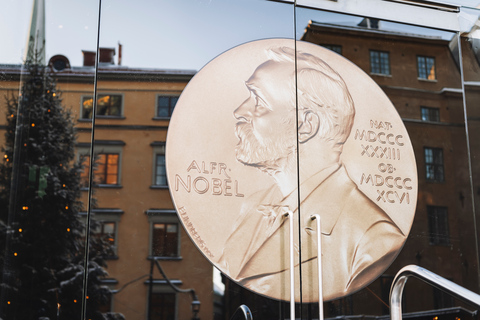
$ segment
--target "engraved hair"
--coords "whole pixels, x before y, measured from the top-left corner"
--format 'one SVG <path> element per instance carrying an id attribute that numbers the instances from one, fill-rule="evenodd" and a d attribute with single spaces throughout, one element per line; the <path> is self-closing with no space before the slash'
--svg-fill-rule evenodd
<path id="1" fill-rule="evenodd" d="M 333 142 L 335 147 L 342 147 L 349 135 L 352 127 L 355 113 L 354 102 L 342 77 L 323 60 L 310 54 L 297 51 L 296 56 L 294 49 L 287 47 L 280 47 L 278 48 L 272 48 L 267 51 L 268 58 L 277 62 L 285 62 L 294 63 L 296 58 L 297 73 L 298 105 L 298 110 L 312 110 L 319 116 L 320 124 L 319 129 L 317 134 L 325 140 Z"/>

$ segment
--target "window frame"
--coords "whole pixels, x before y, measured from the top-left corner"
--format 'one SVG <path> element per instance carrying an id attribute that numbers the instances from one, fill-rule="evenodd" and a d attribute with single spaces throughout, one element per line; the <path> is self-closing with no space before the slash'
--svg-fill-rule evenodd
<path id="1" fill-rule="evenodd" d="M 331 44 L 320 44 L 320 46 L 321 46 L 336 53 L 340 55 L 342 55 L 343 51 L 343 47 L 341 45 Z"/>
<path id="2" fill-rule="evenodd" d="M 425 174 L 425 178 L 427 182 L 434 182 L 441 183 L 445 182 L 445 160 L 444 155 L 443 148 L 429 147 L 424 147 Z M 431 150 L 432 152 L 432 162 L 428 162 L 427 159 L 427 150 Z M 441 163 L 435 163 L 435 161 L 439 157 L 435 155 L 435 152 L 440 152 L 441 156 Z M 429 178 L 429 166 L 433 166 L 433 178 Z M 437 173 L 439 168 L 441 168 L 441 177 L 437 177 Z"/>
<path id="3" fill-rule="evenodd" d="M 450 230 L 448 218 L 448 207 L 444 206 L 431 205 L 427 205 L 427 213 L 429 236 L 429 244 L 433 246 L 451 246 L 450 235 Z M 444 221 L 440 222 L 444 224 L 444 230 L 440 230 L 438 226 L 440 219 Z M 442 234 L 439 232 L 443 232 Z M 435 219 L 435 221 L 432 220 Z"/>
<path id="4" fill-rule="evenodd" d="M 166 120 L 170 119 L 173 113 L 175 107 L 178 102 L 178 100 L 180 97 L 180 92 L 178 93 L 160 93 L 156 95 L 155 108 L 155 114 L 154 119 L 161 120 Z M 176 100 L 174 107 L 171 107 L 171 101 L 169 100 L 168 112 L 168 116 L 163 116 L 159 115 L 159 100 L 161 97 L 176 98 L 177 98 L 177 102 Z"/>
<path id="5" fill-rule="evenodd" d="M 106 278 L 100 280 L 102 286 L 104 286 L 108 288 L 110 292 L 109 293 L 109 304 L 104 306 L 110 309 L 109 310 L 110 313 L 114 312 L 114 301 L 115 301 L 114 297 L 115 287 L 118 283 L 118 282 L 119 281 L 114 278 Z M 100 305 L 100 308 L 102 308 L 102 305 Z"/>
<path id="6" fill-rule="evenodd" d="M 119 164 L 120 154 L 116 152 L 100 152 L 95 154 L 97 155 L 95 156 L 105 156 L 105 161 L 103 162 L 99 162 L 97 168 L 98 169 L 100 165 L 102 167 L 100 171 L 102 173 L 99 185 L 118 185 L 119 179 L 118 180 L 119 174 Z M 116 173 L 111 173 L 111 170 L 109 170 L 109 164 L 110 160 L 114 155 L 116 158 Z M 109 183 L 108 184 L 109 176 L 113 176 L 117 177 L 115 179 L 117 183 Z M 97 173 L 93 174 L 97 177 L 100 176 L 97 169 Z"/>
<path id="7" fill-rule="evenodd" d="M 370 68 L 370 72 L 372 75 L 391 76 L 390 51 L 375 50 L 371 49 L 369 50 Z M 374 70 L 374 65 L 373 61 L 374 57 L 372 55 L 374 54 L 378 54 L 378 60 L 379 62 L 377 67 L 379 68 L 377 73 L 376 71 L 378 70 Z M 381 61 L 383 61 L 382 57 L 382 53 L 387 55 L 387 59 L 386 64 Z M 385 65 L 389 69 L 385 70 L 384 69 Z"/>
<path id="8" fill-rule="evenodd" d="M 94 187 L 105 188 L 122 188 L 121 180 L 122 176 L 122 169 L 123 147 L 125 146 L 125 142 L 118 140 L 98 140 L 94 142 L 94 155 L 105 154 L 118 154 L 117 173 L 117 184 L 108 184 L 104 183 L 94 184 Z M 90 143 L 77 143 L 77 161 L 79 161 L 82 156 L 87 157 L 88 160 L 91 155 L 90 152 Z M 88 182 L 86 187 L 84 186 L 80 189 L 84 190 L 88 190 Z M 95 173 L 94 178 L 95 180 Z M 90 170 L 90 168 L 87 169 Z"/>
<path id="9" fill-rule="evenodd" d="M 173 295 L 175 299 L 174 305 L 174 319 L 177 319 L 178 315 L 178 302 L 179 304 L 178 294 L 174 290 L 174 289 L 170 287 L 166 280 L 160 280 L 154 279 L 150 285 L 150 280 L 146 280 L 144 283 L 146 286 L 147 294 L 146 305 L 147 309 L 147 313 L 151 313 L 150 305 L 149 303 L 151 300 L 149 296 L 149 286 L 152 285 L 152 291 L 151 289 L 152 294 L 160 294 Z M 174 280 L 170 280 L 171 283 L 178 287 L 184 283 L 180 280 Z"/>
<path id="10" fill-rule="evenodd" d="M 154 258 L 162 260 L 182 260 L 181 251 L 181 223 L 177 215 L 175 210 L 169 209 L 150 209 L 145 212 L 148 218 L 149 226 L 149 240 L 148 255 L 148 259 L 152 259 Z M 153 255 L 153 234 L 154 224 L 159 224 L 164 223 L 177 224 L 177 252 L 176 256 L 157 256 Z"/>
<path id="11" fill-rule="evenodd" d="M 165 161 L 165 157 L 166 143 L 163 141 L 156 141 L 152 143 L 151 144 L 151 145 L 153 149 L 152 168 L 152 177 L 151 188 L 158 189 L 168 189 L 169 185 L 168 186 L 168 181 L 165 168 L 165 184 L 157 184 L 157 156 L 162 155 L 163 155 Z"/>
<path id="12" fill-rule="evenodd" d="M 420 109 L 421 120 L 424 122 L 436 122 L 436 123 L 440 122 L 440 108 L 432 107 L 421 106 Z M 424 119 L 424 111 L 426 111 L 427 117 L 429 119 Z M 436 119 L 433 119 L 432 121 L 432 116 L 431 118 L 432 113 L 434 114 Z"/>
<path id="13" fill-rule="evenodd" d="M 109 260 L 114 259 L 118 259 L 119 225 L 122 216 L 124 212 L 122 209 L 110 208 L 96 208 L 91 210 L 91 216 L 93 220 L 100 223 L 105 222 L 114 223 L 114 242 L 113 247 L 114 255 L 105 257 L 105 259 Z M 78 212 L 84 224 L 85 222 L 86 224 L 87 212 Z M 95 232 L 92 230 L 89 231 L 89 237 Z"/>
<path id="14" fill-rule="evenodd" d="M 416 56 L 417 64 L 417 76 L 418 80 L 428 81 L 432 81 L 433 82 L 437 81 L 437 76 L 436 61 L 435 57 L 429 56 L 418 55 Z M 427 63 L 427 59 L 433 59 L 433 65 L 432 65 L 434 73 L 433 72 L 434 77 L 433 79 L 429 79 L 429 75 L 430 73 L 428 69 Z M 424 63 L 425 69 L 421 70 L 420 63 L 420 59 L 424 59 Z M 421 71 L 426 72 L 425 73 L 425 77 L 422 77 Z"/>
<path id="15" fill-rule="evenodd" d="M 113 92 L 104 92 L 97 94 L 97 99 L 100 99 L 101 97 L 110 95 L 113 96 L 121 96 L 120 110 L 120 114 L 118 115 L 95 115 L 96 120 L 97 119 L 124 119 L 124 110 L 125 96 L 123 93 Z M 85 95 L 81 95 L 80 102 L 80 116 L 78 120 L 81 121 L 92 121 L 92 117 L 88 118 L 84 117 L 84 106 L 83 106 L 85 98 L 89 98 L 93 99 L 93 95 L 87 94 L 83 94 Z"/>

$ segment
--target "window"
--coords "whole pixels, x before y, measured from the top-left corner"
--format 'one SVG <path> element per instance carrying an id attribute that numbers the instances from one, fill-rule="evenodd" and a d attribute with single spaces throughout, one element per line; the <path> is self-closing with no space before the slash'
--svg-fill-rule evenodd
<path id="1" fill-rule="evenodd" d="M 152 256 L 174 257 L 178 255 L 178 223 L 153 223 L 152 238 Z"/>
<path id="2" fill-rule="evenodd" d="M 431 57 L 419 56 L 417 56 L 418 78 L 420 79 L 431 80 L 435 80 L 436 78 L 435 63 L 435 58 Z"/>
<path id="3" fill-rule="evenodd" d="M 97 159 L 95 165 L 96 167 L 94 171 L 94 183 L 98 185 L 118 185 L 118 180 L 119 154 L 113 153 L 101 153 L 96 155 Z M 82 180 L 85 186 L 89 185 L 88 184 L 89 172 L 90 156 L 84 156 L 84 169 L 81 175 Z"/>
<path id="4" fill-rule="evenodd" d="M 104 140 L 97 140 L 95 143 L 94 152 L 95 156 L 94 173 L 94 181 L 95 186 L 104 187 L 116 187 L 120 186 L 121 160 L 122 146 L 126 144 L 122 141 Z M 88 183 L 90 166 L 90 143 L 79 143 L 77 146 L 79 155 L 82 159 L 83 163 L 83 171 L 81 174 L 82 183 L 84 187 L 88 187 Z"/>
<path id="5" fill-rule="evenodd" d="M 424 148 L 425 155 L 426 177 L 426 181 L 439 182 L 444 182 L 444 169 L 443 150 L 440 148 Z"/>
<path id="6" fill-rule="evenodd" d="M 155 157 L 156 157 L 155 164 L 155 185 L 165 185 L 167 184 L 166 180 L 165 159 L 165 155 L 163 154 L 156 154 Z"/>
<path id="7" fill-rule="evenodd" d="M 112 221 L 99 221 L 96 226 L 92 231 L 92 236 L 97 237 L 95 238 L 103 239 L 109 243 L 112 247 L 115 246 L 116 240 L 116 223 Z"/>
<path id="8" fill-rule="evenodd" d="M 118 281 L 116 279 L 112 278 L 104 278 L 100 280 L 103 287 L 107 287 L 110 291 L 108 294 L 106 301 L 100 302 L 98 307 L 100 312 L 103 313 L 110 313 L 114 311 L 113 302 L 114 302 L 113 295 L 115 291 L 115 286 L 118 285 Z"/>
<path id="9" fill-rule="evenodd" d="M 422 107 L 421 108 L 421 115 L 422 121 L 440 122 L 439 108 Z"/>
<path id="10" fill-rule="evenodd" d="M 107 301 L 103 302 L 105 303 L 100 303 L 98 307 L 98 311 L 99 311 L 102 313 L 108 313 L 112 312 L 113 308 L 112 307 L 113 297 L 113 293 L 110 292 L 107 297 Z"/>
<path id="11" fill-rule="evenodd" d="M 160 95 L 158 96 L 157 97 L 157 110 L 156 117 L 165 118 L 170 118 L 172 114 L 175 106 L 179 98 L 179 96 L 169 95 Z"/>
<path id="12" fill-rule="evenodd" d="M 447 208 L 438 206 L 427 206 L 428 219 L 430 244 L 433 245 L 441 245 L 445 246 L 450 245 Z"/>
<path id="13" fill-rule="evenodd" d="M 177 297 L 175 291 L 169 286 L 165 280 L 154 279 L 151 283 L 149 280 L 145 281 L 145 285 L 147 286 L 147 291 L 151 290 L 151 294 L 150 298 L 147 298 L 147 304 L 149 315 L 149 319 L 156 320 L 176 320 L 178 306 L 177 305 Z M 181 280 L 171 279 L 170 282 L 176 286 L 180 286 L 183 284 Z"/>
<path id="14" fill-rule="evenodd" d="M 342 53 L 342 46 L 338 45 L 333 45 L 325 44 L 320 45 L 322 46 L 341 55 Z"/>
<path id="15" fill-rule="evenodd" d="M 152 292 L 150 310 L 150 319 L 155 320 L 172 320 L 176 319 L 175 311 L 176 301 L 176 293 L 158 293 Z"/>
<path id="16" fill-rule="evenodd" d="M 390 71 L 389 54 L 388 52 L 376 51 L 371 50 L 370 53 L 371 73 L 375 74 L 390 75 Z"/>
<path id="17" fill-rule="evenodd" d="M 118 224 L 124 211 L 120 209 L 104 208 L 96 208 L 92 210 L 92 221 L 90 234 L 91 238 L 105 241 L 104 243 L 110 246 L 104 245 L 101 250 L 103 250 L 103 255 L 105 259 L 112 259 L 117 258 L 118 246 Z M 87 212 L 81 212 L 80 214 L 85 224 L 86 222 Z"/>
<path id="18" fill-rule="evenodd" d="M 147 211 L 148 219 L 150 223 L 150 256 L 161 257 L 168 259 L 180 259 L 180 227 L 178 218 L 174 210 L 158 209 L 152 209 Z"/>
<path id="19" fill-rule="evenodd" d="M 119 94 L 99 94 L 97 101 L 97 110 L 96 117 L 122 117 L 122 110 L 123 96 Z M 82 119 L 91 119 L 93 112 L 93 96 L 83 96 L 82 99 Z"/>
<path id="20" fill-rule="evenodd" d="M 150 145 L 153 147 L 153 175 L 152 188 L 167 188 L 167 181 L 165 161 L 165 142 L 154 142 Z"/>

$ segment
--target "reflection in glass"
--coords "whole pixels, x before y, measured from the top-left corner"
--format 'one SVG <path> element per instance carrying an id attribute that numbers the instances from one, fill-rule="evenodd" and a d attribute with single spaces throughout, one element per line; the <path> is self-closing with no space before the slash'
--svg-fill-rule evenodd
<path id="1" fill-rule="evenodd" d="M 159 96 L 158 98 L 157 111 L 157 117 L 170 117 L 172 114 L 179 97 L 177 96 Z"/>
<path id="2" fill-rule="evenodd" d="M 444 170 L 443 153 L 443 149 L 439 148 L 434 148 L 426 147 L 424 150 L 425 154 L 425 158 L 426 176 L 427 181 L 442 182 L 444 181 Z"/>
<path id="3" fill-rule="evenodd" d="M 421 107 L 421 115 L 422 121 L 428 121 L 439 122 L 440 120 L 440 112 L 439 108 L 423 107 Z"/>
<path id="4" fill-rule="evenodd" d="M 165 159 L 165 155 L 163 154 L 156 154 L 155 178 L 155 184 L 159 186 L 163 186 L 167 184 L 166 177 Z"/>
<path id="5" fill-rule="evenodd" d="M 152 256 L 169 257 L 174 257 L 178 255 L 178 223 L 153 223 Z"/>
<path id="6" fill-rule="evenodd" d="M 427 206 L 428 219 L 430 238 L 430 245 L 441 245 L 446 246 L 450 245 L 449 229 L 448 218 L 447 207 L 435 206 Z"/>
<path id="7" fill-rule="evenodd" d="M 390 268 L 378 280 L 351 296 L 349 308 L 343 308 L 340 314 L 367 314 L 374 315 L 389 314 L 388 297 L 391 278 L 401 268 L 408 264 L 418 264 L 471 290 L 478 291 L 478 272 L 474 205 L 478 206 L 478 185 L 470 185 L 469 159 L 460 67 L 463 61 L 464 73 L 468 80 L 465 84 L 470 136 L 470 144 L 476 146 L 472 158 L 478 158 L 478 101 L 479 61 L 474 53 L 478 51 L 478 41 L 461 37 L 463 57 L 459 57 L 458 38 L 454 33 L 383 21 L 373 24 L 360 17 L 303 9 L 297 9 L 297 30 L 303 30 L 302 39 L 319 45 L 326 44 L 342 46 L 342 55 L 356 64 L 371 75 L 372 79 L 381 87 L 395 106 L 407 129 L 415 151 L 419 181 L 419 195 L 414 222 L 406 244 Z M 433 319 L 437 316 L 435 308 L 458 307 L 458 303 L 442 303 L 447 300 L 429 287 L 409 281 L 404 294 L 404 312 L 411 313 L 410 317 L 420 317 L 419 311 L 431 312 Z M 388 52 L 389 68 L 387 77 L 382 73 L 381 52 Z M 326 316 L 338 316 L 338 307 L 326 308 Z M 458 317 L 463 319 L 471 317 L 471 307 Z M 473 161 L 474 177 L 478 176 L 478 161 Z M 382 113 L 369 118 L 375 120 L 385 118 Z M 393 160 L 377 155 L 387 163 L 395 164 Z M 334 306 L 346 306 L 340 301 L 331 301 Z M 443 311 L 454 319 L 453 309 Z M 398 172 L 393 170 L 389 176 L 395 178 Z M 393 184 L 391 191 L 399 189 Z"/>
<path id="8" fill-rule="evenodd" d="M 150 311 L 151 320 L 172 320 L 176 319 L 175 309 L 176 303 L 176 297 L 175 293 L 169 293 L 153 292 L 151 298 L 151 304 L 149 305 Z"/>
<path id="9" fill-rule="evenodd" d="M 99 94 L 97 101 L 97 116 L 114 117 L 120 117 L 122 114 L 122 95 L 115 95 L 111 94 L 109 95 L 105 95 Z M 93 110 L 93 98 L 90 96 L 84 96 L 82 99 L 82 119 L 91 119 Z"/>
<path id="10" fill-rule="evenodd" d="M 114 185 L 118 184 L 119 162 L 119 153 L 100 153 L 95 155 L 96 160 L 94 172 L 94 183 L 102 185 Z M 83 156 L 83 162 L 84 168 L 81 174 L 82 181 L 84 186 L 88 186 L 90 157 L 88 156 Z"/>
<path id="11" fill-rule="evenodd" d="M 387 52 L 377 51 L 371 50 L 370 53 L 371 73 L 387 75 L 391 74 L 390 73 L 390 68 L 389 53 Z"/>
<path id="12" fill-rule="evenodd" d="M 419 79 L 434 80 L 436 79 L 435 66 L 435 58 L 433 57 L 429 57 L 419 56 L 417 57 L 418 77 Z"/>
<path id="13" fill-rule="evenodd" d="M 109 261 L 107 282 L 113 291 L 127 285 L 121 292 L 105 294 L 107 300 L 90 293 L 88 309 L 95 311 L 94 301 L 101 304 L 101 312 L 120 311 L 129 319 L 142 319 L 149 309 L 153 318 L 191 318 L 190 301 L 156 284 L 150 304 L 147 299 L 147 286 L 142 279 L 130 283 L 148 272 L 149 221 L 148 210 L 173 210 L 168 190 L 151 190 L 150 184 L 166 186 L 164 154 L 150 143 L 165 141 L 166 129 L 178 95 L 186 84 L 188 76 L 165 80 L 165 73 L 159 72 L 150 78 L 145 70 L 136 71 L 139 78 L 126 78 L 129 67 L 180 69 L 199 69 L 213 57 L 231 47 L 255 39 L 292 36 L 292 6 L 265 1 L 247 1 L 227 7 L 228 1 L 199 1 L 122 4 L 106 1 L 101 38 L 102 45 L 113 47 L 121 40 L 124 45 L 122 65 L 109 64 L 109 68 L 123 69 L 112 86 L 124 94 L 102 93 L 99 97 L 97 114 L 101 121 L 96 129 L 103 140 L 124 140 L 126 145 L 122 153 L 109 149 L 99 153 L 95 183 L 117 185 L 122 177 L 123 189 L 99 189 L 96 195 L 100 208 L 120 208 L 126 211 L 113 223 L 110 216 L 91 231 L 93 240 L 96 233 L 104 235 L 110 244 L 119 242 L 119 259 Z M 457 55 L 447 47 L 455 40 L 444 32 L 423 29 L 377 20 L 338 15 L 334 18 L 322 12 L 315 12 L 299 8 L 297 12 L 297 29 L 301 34 L 311 19 L 320 23 L 308 25 L 305 40 L 320 44 L 350 59 L 366 72 L 389 76 L 372 75 L 394 103 L 407 126 L 414 144 L 422 185 L 416 220 L 409 241 L 393 267 L 377 282 L 372 283 L 367 289 L 345 298 L 327 303 L 327 315 L 366 314 L 387 314 L 388 308 L 385 303 L 392 274 L 406 263 L 421 264 L 477 291 L 478 275 L 472 202 L 478 209 L 479 145 L 478 70 L 478 35 L 461 36 L 466 105 L 471 152 L 473 182 L 470 188 L 460 79 Z M 58 80 L 58 95 L 62 90 L 63 107 L 71 110 L 75 119 L 91 119 L 93 115 L 93 67 L 82 66 L 80 51 L 84 49 L 95 50 L 97 6 L 88 1 L 47 7 L 48 24 L 53 36 L 47 37 L 47 54 L 66 54 L 70 60 L 53 59 L 51 65 Z M 183 261 L 164 262 L 166 270 L 185 287 L 196 287 L 202 302 L 202 320 L 212 317 L 213 296 L 226 307 L 217 312 L 225 318 L 241 303 L 247 303 L 259 319 L 284 318 L 284 304 L 245 291 L 227 279 L 225 297 L 214 293 L 208 274 L 211 270 L 200 255 L 187 257 L 186 253 L 196 250 L 183 234 L 183 230 L 175 221 L 155 222 L 155 253 L 175 257 L 184 252 Z M 51 195 L 53 165 L 22 160 L 24 179 L 19 197 L 12 205 L 19 205 L 9 229 L 13 237 L 28 239 L 33 232 L 36 236 L 23 244 L 42 244 L 40 240 L 53 234 L 50 243 L 54 243 L 65 233 L 76 234 L 79 230 L 72 225 L 59 232 L 52 232 L 59 221 L 46 215 L 37 220 L 40 210 L 35 201 L 61 206 L 62 218 L 74 215 L 74 205 L 52 200 Z M 18 96 L 21 48 L 24 44 L 24 26 L 16 22 L 0 32 L 13 34 L 20 45 L 5 44 L 1 52 L 13 51 L 13 57 L 0 61 L 2 71 L 0 108 L 3 114 L 8 104 L 3 98 L 6 93 Z M 451 307 L 457 305 L 439 292 L 419 287 L 411 290 L 407 287 L 406 311 Z M 49 307 L 22 307 L 10 292 L 3 292 L 2 311 L 19 310 L 30 314 L 17 314 L 17 319 L 32 319 L 49 314 L 53 320 L 57 315 L 57 296 L 43 293 L 38 301 L 50 301 Z M 54 245 L 40 246 L 41 250 L 33 250 L 28 260 L 11 242 L 3 254 L 11 254 L 13 270 L 4 269 L 4 285 L 11 271 L 25 282 L 33 277 L 15 274 L 32 262 L 39 263 L 56 254 Z M 31 154 L 32 141 L 38 137 L 43 125 L 32 112 L 33 123 L 28 123 L 27 146 L 20 149 L 36 160 L 44 159 L 41 152 Z M 75 310 L 70 319 L 80 314 L 82 291 L 76 297 L 59 294 L 62 311 Z M 8 119 L 1 117 L 1 145 L 7 148 L 2 163 L 13 162 L 12 152 L 5 143 L 8 134 L 15 134 L 15 125 L 9 132 Z M 90 141 L 90 127 L 84 122 L 74 122 L 80 143 Z M 321 37 L 308 39 L 307 34 L 314 29 L 317 33 L 322 21 L 338 26 L 320 30 Z M 110 119 L 126 116 L 121 130 L 107 124 Z M 9 16 L 30 18 L 30 11 L 21 8 Z M 41 287 L 32 281 L 27 293 L 38 293 Z M 67 280 L 75 277 L 74 273 L 58 273 L 59 280 Z M 83 83 L 72 81 L 66 74 L 78 75 L 82 74 Z M 361 32 L 369 37 L 343 37 L 349 32 Z M 62 194 L 71 186 L 60 181 L 58 192 Z M 58 141 L 42 144 L 43 149 L 59 146 Z M 76 256 L 82 263 L 83 248 L 78 245 Z M 2 184 L 1 192 L 6 193 L 10 185 L 8 181 Z M 101 66 L 100 79 L 111 70 Z M 82 179 L 88 176 L 88 164 L 80 175 Z M 191 24 L 178 21 L 194 21 L 197 30 L 192 30 Z M 165 19 L 158 19 L 157 12 L 166 12 Z M 84 207 L 88 199 L 84 191 L 81 195 Z M 2 213 L 2 222 L 8 221 L 6 209 Z M 124 17 L 143 23 L 125 23 Z M 3 208 L 7 208 L 9 196 L 3 198 Z M 48 153 L 59 157 L 61 149 Z M 158 45 L 174 49 L 160 51 Z M 88 154 L 80 146 L 77 153 Z M 82 16 L 80 24 L 73 16 Z M 157 215 L 162 218 L 167 214 L 162 211 Z M 162 279 L 156 273 L 155 281 Z"/>
<path id="14" fill-rule="evenodd" d="M 341 55 L 342 53 L 342 46 L 338 45 L 322 44 L 320 45 L 322 46 L 337 53 Z"/>

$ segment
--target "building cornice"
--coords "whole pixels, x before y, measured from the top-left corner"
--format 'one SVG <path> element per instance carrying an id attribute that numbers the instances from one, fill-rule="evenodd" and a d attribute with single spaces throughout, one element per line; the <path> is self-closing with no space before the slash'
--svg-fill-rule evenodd
<path id="1" fill-rule="evenodd" d="M 196 74 L 195 70 L 156 69 L 144 68 L 132 68 L 114 66 L 106 68 L 99 67 L 98 72 L 98 81 L 122 81 L 145 82 L 187 82 Z M 70 69 L 66 69 L 59 72 L 52 71 L 51 76 L 55 78 L 58 82 L 93 83 L 95 72 L 95 67 L 73 67 Z M 0 65 L 0 81 L 19 81 L 21 76 L 28 74 L 27 70 L 20 65 Z"/>
<path id="2" fill-rule="evenodd" d="M 339 25 L 326 23 L 322 23 L 310 20 L 301 39 L 304 39 L 308 32 L 317 33 L 333 32 L 338 35 L 341 30 L 345 35 L 350 35 L 381 39 L 385 39 L 409 42 L 418 42 L 425 45 L 426 43 L 447 46 L 450 41 L 437 36 L 433 36 L 417 34 L 392 31 L 377 29 L 355 26 Z"/>

